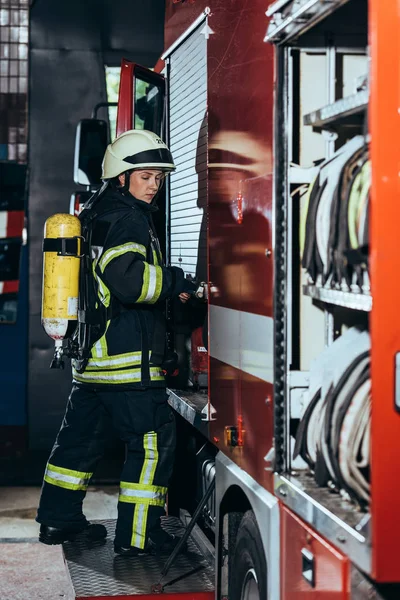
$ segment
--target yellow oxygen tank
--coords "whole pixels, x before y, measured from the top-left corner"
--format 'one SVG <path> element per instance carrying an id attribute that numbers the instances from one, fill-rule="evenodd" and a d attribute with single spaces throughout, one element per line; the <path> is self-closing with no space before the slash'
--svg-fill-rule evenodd
<path id="1" fill-rule="evenodd" d="M 55 341 L 55 356 L 50 368 L 63 368 L 62 356 L 63 352 L 62 341 L 73 333 L 77 322 L 78 311 L 79 278 L 81 246 L 81 223 L 77 217 L 69 214 L 55 214 L 47 219 L 44 229 L 44 235 L 43 250 L 44 254 L 43 267 L 42 312 L 41 323 L 47 335 Z"/>

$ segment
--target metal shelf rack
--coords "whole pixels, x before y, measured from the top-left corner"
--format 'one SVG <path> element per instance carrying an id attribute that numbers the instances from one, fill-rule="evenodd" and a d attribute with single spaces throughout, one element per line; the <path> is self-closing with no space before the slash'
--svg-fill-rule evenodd
<path id="1" fill-rule="evenodd" d="M 344 307 L 349 309 L 369 312 L 372 308 L 372 297 L 370 294 L 364 293 L 345 292 L 340 290 L 331 289 L 312 285 L 303 285 L 303 293 L 312 298 L 326 303 Z"/>
<path id="2" fill-rule="evenodd" d="M 320 21 L 346 3 L 350 0 L 277 0 L 266 10 L 266 15 L 271 18 L 264 40 L 266 42 L 270 42 L 278 44 L 283 43 L 304 33 L 309 29 L 313 27 Z"/>
<path id="3" fill-rule="evenodd" d="M 304 125 L 312 126 L 314 130 L 324 130 L 334 129 L 339 125 L 344 126 L 361 125 L 364 112 L 368 106 L 369 94 L 369 90 L 364 90 L 352 95 L 341 99 L 320 109 L 304 115 L 303 120 Z"/>

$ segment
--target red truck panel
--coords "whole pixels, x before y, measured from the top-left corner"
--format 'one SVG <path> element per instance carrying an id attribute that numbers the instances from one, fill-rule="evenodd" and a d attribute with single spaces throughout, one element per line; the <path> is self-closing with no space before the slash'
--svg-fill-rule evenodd
<path id="1" fill-rule="evenodd" d="M 327 542 L 285 507 L 281 505 L 281 600 L 306 600 L 310 599 L 319 600 L 350 600 L 350 564 L 347 558 Z M 306 580 L 303 574 L 304 564 L 301 551 L 305 551 L 305 555 L 314 556 L 314 574 L 315 580 L 313 586 Z"/>
<path id="2" fill-rule="evenodd" d="M 272 445 L 273 428 L 272 375 L 273 350 L 266 350 L 269 344 L 273 345 L 273 283 L 272 212 L 273 183 L 272 176 L 274 61 L 274 47 L 263 42 L 265 31 L 265 12 L 270 1 L 254 0 L 248 7 L 240 0 L 199 0 L 182 3 L 169 0 L 166 5 L 165 46 L 166 50 L 188 29 L 206 7 L 210 8 L 208 23 L 211 30 L 207 43 L 208 153 L 208 212 L 209 216 L 208 243 L 209 280 L 212 284 L 210 303 L 213 325 L 210 329 L 210 358 L 209 389 L 211 405 L 216 409 L 216 420 L 211 423 L 211 439 L 260 483 L 272 489 L 270 473 L 264 469 L 268 466 L 264 459 Z M 243 446 L 234 448 L 225 445 L 225 427 L 237 428 L 243 432 Z M 251 334 L 260 348 L 241 337 L 241 326 L 249 338 L 248 322 L 251 324 Z M 213 341 L 219 345 L 222 353 L 213 355 Z M 215 328 L 216 321 L 224 326 Z"/>
<path id="3" fill-rule="evenodd" d="M 225 351 L 219 355 L 213 355 L 213 347 L 221 342 L 221 331 L 210 323 L 210 400 L 216 411 L 217 420 L 211 423 L 211 435 L 220 439 L 219 447 L 261 484 L 271 488 L 264 458 L 272 446 L 273 427 L 272 392 L 272 350 L 268 357 L 265 351 L 268 341 L 260 338 L 269 337 L 272 344 L 273 328 L 272 296 L 273 278 L 272 223 L 272 166 L 274 47 L 263 43 L 267 2 L 256 0 L 246 9 L 241 1 L 229 2 L 229 13 L 225 2 L 220 0 L 210 4 L 211 12 L 209 24 L 214 33 L 208 41 L 208 61 L 209 205 L 209 279 L 218 292 L 210 297 L 210 314 L 225 315 L 233 337 L 224 334 Z M 242 448 L 233 450 L 225 445 L 223 433 L 225 426 L 235 426 L 244 430 Z M 252 369 L 256 363 L 266 360 L 260 370 Z M 238 361 L 230 360 L 231 351 L 238 356 Z M 246 336 L 253 338 L 254 344 L 245 341 Z M 258 344 L 263 347 L 263 352 L 258 353 Z"/>

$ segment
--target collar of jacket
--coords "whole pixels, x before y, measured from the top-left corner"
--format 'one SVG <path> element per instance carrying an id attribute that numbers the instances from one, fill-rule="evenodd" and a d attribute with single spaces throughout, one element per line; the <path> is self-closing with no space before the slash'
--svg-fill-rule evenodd
<path id="1" fill-rule="evenodd" d="M 121 194 L 125 202 L 130 204 L 138 208 L 146 213 L 152 213 L 158 210 L 158 207 L 154 198 L 151 203 L 147 203 L 136 198 L 129 192 L 125 192 L 124 194 Z"/>
<path id="2" fill-rule="evenodd" d="M 134 197 L 128 192 L 126 194 L 122 194 L 119 190 L 108 188 L 103 193 L 98 199 L 98 203 L 96 205 L 95 211 L 99 216 L 102 212 L 129 206 L 137 208 L 147 217 L 150 217 L 152 213 L 158 210 L 157 204 L 154 200 L 151 204 L 139 200 Z"/>

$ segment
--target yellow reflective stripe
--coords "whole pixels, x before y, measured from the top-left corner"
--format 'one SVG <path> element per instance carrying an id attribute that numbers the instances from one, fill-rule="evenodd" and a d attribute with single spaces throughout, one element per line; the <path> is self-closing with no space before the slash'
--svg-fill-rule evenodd
<path id="1" fill-rule="evenodd" d="M 153 431 L 145 434 L 143 443 L 145 451 L 145 458 L 141 473 L 139 484 L 144 484 L 149 485 L 153 483 L 154 477 L 155 472 L 158 461 L 157 433 Z"/>
<path id="2" fill-rule="evenodd" d="M 55 472 L 60 474 L 67 475 L 79 478 L 84 478 L 91 477 L 93 473 L 85 472 L 78 471 L 61 467 L 56 466 L 51 464 L 52 463 L 48 463 L 47 466 L 46 470 L 49 469 Z"/>
<path id="3" fill-rule="evenodd" d="M 130 503 L 140 503 L 142 502 L 149 505 L 159 506 L 163 507 L 166 501 L 167 489 L 166 487 L 148 486 L 142 486 L 139 484 L 128 484 L 124 482 L 121 482 L 119 501 Z M 142 488 L 149 488 L 148 490 Z"/>
<path id="4" fill-rule="evenodd" d="M 166 500 L 167 488 L 154 486 L 145 486 L 138 484 L 128 484 L 122 481 L 121 484 L 119 498 L 119 502 L 136 503 L 143 503 L 151 505 L 164 507 Z M 150 488 L 148 489 L 142 489 L 144 488 Z"/>
<path id="5" fill-rule="evenodd" d="M 91 350 L 92 356 L 92 358 L 98 359 L 103 357 L 108 358 L 108 352 L 106 336 L 111 320 L 107 320 L 106 330 L 102 337 L 94 344 Z"/>
<path id="6" fill-rule="evenodd" d="M 110 292 L 108 288 L 101 279 L 95 272 L 94 275 L 96 282 L 97 280 L 98 285 L 98 289 L 101 301 L 105 307 L 109 307 L 111 297 Z"/>
<path id="7" fill-rule="evenodd" d="M 159 264 L 156 250 L 152 247 L 153 263 L 153 264 L 157 266 Z"/>
<path id="8" fill-rule="evenodd" d="M 162 288 L 163 276 L 162 268 L 158 266 L 152 265 L 147 264 L 149 263 L 144 263 L 143 283 L 142 290 L 141 294 L 136 303 L 149 303 L 151 304 L 157 302 L 161 293 Z"/>
<path id="9" fill-rule="evenodd" d="M 156 303 L 159 298 L 161 293 L 163 281 L 163 272 L 161 267 L 156 266 L 154 268 L 156 272 L 156 281 L 155 292 L 152 300 L 151 303 Z"/>
<path id="10" fill-rule="evenodd" d="M 128 252 L 136 252 L 142 254 L 146 259 L 146 249 L 143 245 L 132 242 L 126 243 L 119 246 L 114 247 L 106 251 L 103 255 L 99 262 L 99 266 L 102 273 L 103 273 L 106 267 L 113 259 L 122 255 Z"/>
<path id="11" fill-rule="evenodd" d="M 65 489 L 86 491 L 88 487 L 89 483 L 85 484 L 75 484 L 56 479 L 49 476 L 45 475 L 43 480 L 52 485 L 54 485 Z"/>
<path id="12" fill-rule="evenodd" d="M 138 494 L 137 495 L 132 493 L 132 495 L 120 494 L 118 500 L 121 502 L 135 504 L 144 504 L 150 506 L 154 506 L 165 507 L 166 498 L 150 497 L 146 497 L 142 495 Z"/>
<path id="13" fill-rule="evenodd" d="M 104 383 L 110 382 L 113 383 L 126 383 L 140 381 L 141 377 L 141 370 L 140 367 L 134 371 L 133 369 L 109 371 L 95 370 L 89 371 L 85 370 L 82 374 L 78 373 L 74 374 L 74 378 L 81 381 Z"/>
<path id="14" fill-rule="evenodd" d="M 99 368 L 119 366 L 133 366 L 141 364 L 142 356 L 142 352 L 133 352 L 119 355 L 102 357 L 96 357 L 88 360 L 88 365 L 86 371 L 90 370 L 94 368 Z"/>
<path id="15" fill-rule="evenodd" d="M 144 264 L 143 281 L 141 294 L 138 299 L 137 302 L 139 303 L 144 302 L 146 297 L 148 293 L 150 274 L 149 276 L 149 265 L 146 261 Z"/>
<path id="16" fill-rule="evenodd" d="M 98 290 L 99 298 L 103 305 L 107 307 L 109 306 L 111 297 L 110 292 L 108 288 L 96 272 L 96 268 L 98 263 L 98 259 L 92 261 L 92 268 L 93 276 L 98 286 Z"/>
<path id="17" fill-rule="evenodd" d="M 145 456 L 139 481 L 139 485 L 152 485 L 158 461 L 157 434 L 154 432 L 149 432 L 144 435 L 143 444 L 145 452 Z M 149 504 L 145 504 L 142 502 L 138 502 L 135 507 L 131 545 L 141 548 L 143 548 L 146 542 L 146 530 L 148 510 Z"/>
<path id="18" fill-rule="evenodd" d="M 131 369 L 110 371 L 94 370 L 89 371 L 85 370 L 83 373 L 79 373 L 73 368 L 73 380 L 82 383 L 94 383 L 105 384 L 109 383 L 114 384 L 126 384 L 137 382 L 141 380 L 141 370 L 139 366 L 136 370 Z M 165 378 L 160 368 L 156 367 L 150 367 L 150 381 L 163 381 Z"/>
<path id="19" fill-rule="evenodd" d="M 108 288 L 97 274 L 96 269 L 98 262 L 98 258 L 92 261 L 93 276 L 98 286 L 98 293 L 99 299 L 106 308 L 110 305 L 111 298 L 110 292 Z M 106 333 L 110 323 L 110 319 L 107 323 L 106 330 L 102 337 L 95 343 L 91 350 L 92 356 L 96 358 L 104 356 L 107 356 L 107 350 Z"/>
<path id="20" fill-rule="evenodd" d="M 146 528 L 148 515 L 149 505 L 142 503 L 136 503 L 135 507 L 133 525 L 133 529 L 131 541 L 131 545 L 135 546 L 142 549 L 144 548 L 146 541 Z"/>
<path id="21" fill-rule="evenodd" d="M 107 322 L 106 329 L 105 333 L 103 335 L 100 339 L 99 342 L 101 349 L 102 352 L 101 357 L 106 356 L 108 355 L 108 351 L 106 335 L 111 322 L 111 320 L 108 320 Z"/>
<path id="22" fill-rule="evenodd" d="M 150 377 L 151 381 L 161 381 L 165 379 L 165 377 L 161 369 L 159 368 L 150 368 Z"/>
<path id="23" fill-rule="evenodd" d="M 73 490 L 86 490 L 89 484 L 90 479 L 93 473 L 89 473 L 58 467 L 49 463 L 48 462 L 45 473 L 44 480 L 48 483 L 60 487 Z"/>
<path id="24" fill-rule="evenodd" d="M 138 490 L 155 494 L 162 494 L 166 495 L 168 488 L 163 486 L 159 486 L 148 484 L 136 483 L 120 481 L 120 486 L 121 490 L 123 489 L 134 490 Z"/>

